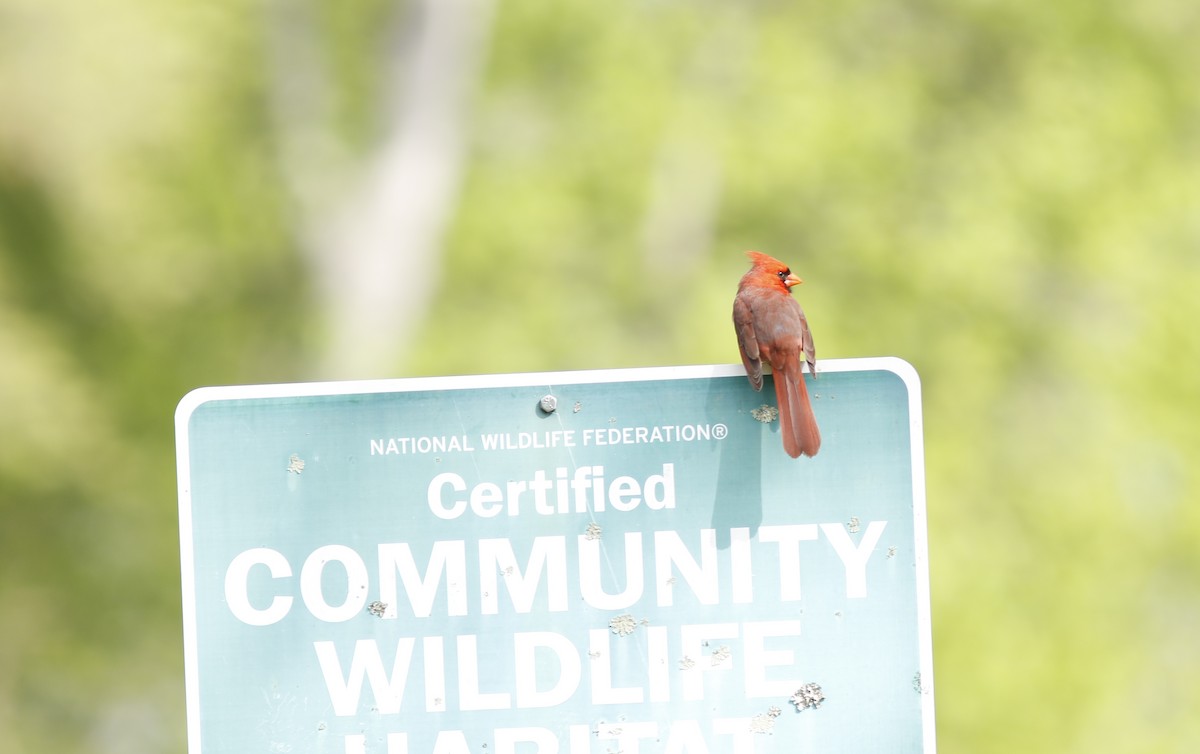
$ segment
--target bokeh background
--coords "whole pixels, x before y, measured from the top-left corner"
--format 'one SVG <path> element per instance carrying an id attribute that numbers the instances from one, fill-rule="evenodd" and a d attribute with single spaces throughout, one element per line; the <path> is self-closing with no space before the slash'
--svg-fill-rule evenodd
<path id="1" fill-rule="evenodd" d="M 528 0 L 0 0 L 0 748 L 7 752 L 183 752 L 185 743 L 172 411 L 182 394 L 199 385 L 736 362 L 729 310 L 747 247 L 779 255 L 808 281 L 799 291 L 823 358 L 898 355 L 916 365 L 924 384 L 938 735 L 942 752 L 1193 752 L 1200 747 L 1200 5 L 1192 0 L 906 0 L 902 1 Z"/>

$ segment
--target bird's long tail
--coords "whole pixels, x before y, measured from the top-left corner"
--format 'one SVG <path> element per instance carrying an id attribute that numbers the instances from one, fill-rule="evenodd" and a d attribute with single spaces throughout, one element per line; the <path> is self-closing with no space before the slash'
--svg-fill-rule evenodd
<path id="1" fill-rule="evenodd" d="M 798 364 L 775 372 L 773 377 L 780 416 L 781 432 L 785 451 L 794 459 L 802 455 L 815 456 L 819 450 L 821 441 L 818 427 L 811 407 L 802 369 Z"/>

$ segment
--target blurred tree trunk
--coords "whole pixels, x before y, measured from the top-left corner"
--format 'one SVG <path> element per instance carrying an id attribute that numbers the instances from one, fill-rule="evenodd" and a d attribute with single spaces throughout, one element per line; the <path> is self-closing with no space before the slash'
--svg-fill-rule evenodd
<path id="1" fill-rule="evenodd" d="M 277 1 L 269 21 L 272 43 L 272 99 L 281 139 L 284 171 L 299 208 L 301 241 L 307 251 L 327 329 L 318 371 L 330 378 L 392 377 L 415 328 L 424 317 L 437 284 L 442 237 L 456 205 L 467 146 L 466 120 L 471 96 L 480 73 L 492 18 L 492 0 L 415 0 L 397 7 L 386 35 L 390 45 L 382 60 L 382 121 L 377 142 L 365 155 L 354 155 L 335 131 L 330 103 L 334 84 L 318 43 L 319 25 L 312 7 Z"/>

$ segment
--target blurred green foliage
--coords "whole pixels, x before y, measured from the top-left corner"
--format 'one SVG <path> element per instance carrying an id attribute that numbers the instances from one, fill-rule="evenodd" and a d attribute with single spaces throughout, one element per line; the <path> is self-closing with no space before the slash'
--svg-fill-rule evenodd
<path id="1" fill-rule="evenodd" d="M 1200 749 L 1200 358 L 1200 5 L 1186 0 L 1019 2 L 952 0 L 727 3 L 638 0 L 600 2 L 496 2 L 482 72 L 468 112 L 468 157 L 439 265 L 438 291 L 415 339 L 397 355 L 392 376 L 735 362 L 728 308 L 749 247 L 785 258 L 808 282 L 800 291 L 822 358 L 896 354 L 914 363 L 924 380 L 938 731 L 942 752 L 1190 752 Z M 196 385 L 313 379 L 326 334 L 301 231 L 308 219 L 288 182 L 269 60 L 283 2 L 152 3 L 145 0 L 0 0 L 0 724 L 7 752 L 182 752 L 184 731 L 172 413 L 178 398 Z M 384 53 L 411 2 L 299 0 L 319 30 L 318 57 L 332 86 L 331 126 L 346 154 L 368 156 L 387 107 Z"/>

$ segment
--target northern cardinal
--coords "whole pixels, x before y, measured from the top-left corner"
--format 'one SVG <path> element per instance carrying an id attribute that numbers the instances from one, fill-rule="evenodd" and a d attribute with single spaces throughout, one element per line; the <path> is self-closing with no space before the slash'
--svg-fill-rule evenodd
<path id="1" fill-rule="evenodd" d="M 733 319 L 743 363 L 752 387 L 758 392 L 763 385 L 762 360 L 772 366 L 784 449 L 793 459 L 802 455 L 815 456 L 820 447 L 820 434 L 810 403 L 801 364 L 807 362 L 810 372 L 816 377 L 814 344 L 803 310 L 791 294 L 791 287 L 804 282 L 783 263 L 765 254 L 747 251 L 753 267 L 741 278 L 733 307 Z"/>

